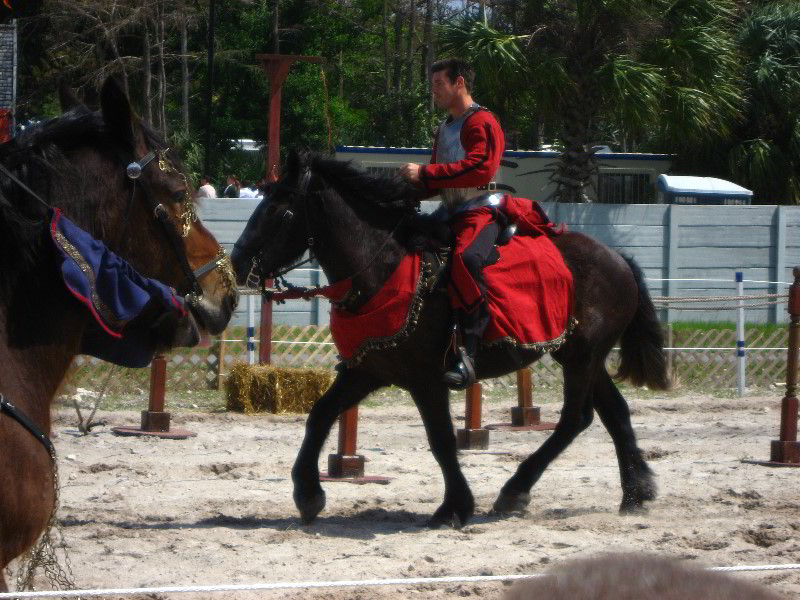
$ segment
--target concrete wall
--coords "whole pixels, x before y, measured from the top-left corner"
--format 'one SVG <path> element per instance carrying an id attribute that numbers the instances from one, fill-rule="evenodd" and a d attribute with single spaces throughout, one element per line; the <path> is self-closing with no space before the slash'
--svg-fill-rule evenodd
<path id="1" fill-rule="evenodd" d="M 14 109 L 15 95 L 16 57 L 16 21 L 4 24 L 0 24 L 0 109 Z"/>
<path id="2" fill-rule="evenodd" d="M 733 296 L 735 271 L 744 272 L 746 294 L 785 292 L 788 287 L 778 282 L 792 283 L 792 267 L 800 264 L 800 207 L 754 206 L 610 205 L 542 203 L 552 221 L 568 225 L 570 230 L 583 232 L 636 259 L 644 271 L 652 296 Z M 203 221 L 229 252 L 258 201 L 243 199 L 210 199 L 197 209 Z M 274 308 L 276 324 L 326 324 L 328 319 L 328 302 L 321 299 L 310 302 L 296 300 Z M 735 321 L 734 310 L 705 310 L 697 312 L 671 310 L 662 315 L 672 321 Z M 784 305 L 747 310 L 747 322 L 786 322 L 786 309 Z M 288 280 L 298 284 L 326 283 L 324 276 L 317 271 L 294 272 Z M 246 322 L 246 304 L 243 300 L 234 320 L 240 325 Z M 678 281 L 703 279 L 715 281 Z M 429 210 L 436 203 L 426 203 Z"/>

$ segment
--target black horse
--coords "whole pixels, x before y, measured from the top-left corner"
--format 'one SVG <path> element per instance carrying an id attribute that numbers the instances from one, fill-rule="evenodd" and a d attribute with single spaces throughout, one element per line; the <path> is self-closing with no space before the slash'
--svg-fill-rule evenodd
<path id="1" fill-rule="evenodd" d="M 500 513 L 522 510 L 530 501 L 530 491 L 549 463 L 591 423 L 595 410 L 613 439 L 620 467 L 622 490 L 621 512 L 637 511 L 656 496 L 654 478 L 636 443 L 628 406 L 606 369 L 606 359 L 614 344 L 621 341 L 621 365 L 617 376 L 654 389 L 668 388 L 661 327 L 637 264 L 581 233 L 564 233 L 552 238 L 574 277 L 574 313 L 577 323 L 566 343 L 551 355 L 564 367 L 564 403 L 558 425 L 542 446 L 525 460 L 501 490 L 493 508 Z M 302 155 L 290 153 L 283 178 L 271 189 L 251 217 L 231 256 L 240 285 L 255 265 L 262 278 L 295 261 L 313 244 L 313 251 L 330 283 L 355 275 L 353 287 L 360 292 L 360 304 L 375 295 L 406 253 L 412 228 L 406 226 L 417 192 L 399 178 L 369 176 L 346 163 L 312 154 Z M 456 442 L 448 400 L 448 390 L 442 381 L 442 364 L 451 336 L 452 313 L 445 294 L 432 294 L 426 297 L 414 332 L 397 346 L 369 352 L 357 366 L 340 370 L 331 388 L 314 404 L 307 421 L 305 437 L 293 469 L 294 499 L 304 522 L 311 522 L 324 507 L 326 498 L 319 482 L 318 459 L 324 442 L 339 414 L 382 386 L 395 385 L 410 392 L 423 419 L 431 449 L 442 470 L 446 488 L 444 500 L 430 520 L 432 526 L 458 521 L 463 524 L 474 513 L 474 499 L 457 461 Z M 480 380 L 508 374 L 541 358 L 542 351 L 482 347 L 477 356 L 477 375 Z"/>

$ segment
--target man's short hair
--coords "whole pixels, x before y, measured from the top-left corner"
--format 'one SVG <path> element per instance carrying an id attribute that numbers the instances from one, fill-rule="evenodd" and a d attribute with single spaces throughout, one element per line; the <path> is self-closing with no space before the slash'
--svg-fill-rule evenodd
<path id="1" fill-rule="evenodd" d="M 472 66 L 464 60 L 453 58 L 436 61 L 431 68 L 431 74 L 440 71 L 445 71 L 447 76 L 451 83 L 455 83 L 456 79 L 460 76 L 464 78 L 465 85 L 467 92 L 471 92 L 474 84 L 475 72 Z"/>

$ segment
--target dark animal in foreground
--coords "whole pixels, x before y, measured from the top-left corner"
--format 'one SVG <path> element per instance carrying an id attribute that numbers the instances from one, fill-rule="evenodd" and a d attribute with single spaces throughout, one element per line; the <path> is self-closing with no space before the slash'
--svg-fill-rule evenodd
<path id="1" fill-rule="evenodd" d="M 175 153 L 167 153 L 163 140 L 132 114 L 128 99 L 112 79 L 102 87 L 102 111 L 92 112 L 65 91 L 61 95 L 66 114 L 30 130 L 0 148 L 0 161 L 48 204 L 59 209 L 77 225 L 100 240 L 144 275 L 179 289 L 188 278 L 179 261 L 181 252 L 192 270 L 220 259 L 220 246 L 199 221 L 193 220 L 192 194 Z M 77 353 L 90 316 L 85 307 L 68 292 L 58 272 L 54 246 L 48 242 L 47 210 L 10 178 L 0 174 L 0 392 L 48 436 L 50 432 L 50 403 Z M 46 447 L 10 415 L 0 412 L 0 591 L 8 591 L 2 574 L 8 563 L 31 547 L 45 528 L 54 506 L 53 463 Z M 237 296 L 232 280 L 215 267 L 203 275 L 195 275 L 202 290 L 186 316 L 166 329 L 146 333 L 163 348 L 197 343 L 200 332 L 221 333 L 230 319 Z M 143 169 L 136 185 L 126 175 L 126 166 L 153 151 L 162 151 L 160 158 L 172 168 L 162 170 L 158 158 Z M 168 216 L 163 228 L 153 215 L 153 205 L 159 204 Z M 172 247 L 166 227 L 174 227 L 179 247 Z"/>
<path id="2" fill-rule="evenodd" d="M 742 574 L 729 574 L 707 570 L 671 559 L 637 554 L 614 554 L 566 562 L 546 576 L 518 582 L 503 596 L 503 600 L 782 600 L 783 597 L 763 587 L 744 580 Z"/>
<path id="3" fill-rule="evenodd" d="M 520 464 L 517 471 L 501 489 L 493 508 L 499 512 L 520 511 L 529 503 L 531 489 L 548 465 L 590 424 L 596 411 L 613 439 L 619 463 L 622 488 L 621 512 L 637 511 L 657 494 L 653 476 L 636 443 L 627 404 L 606 369 L 606 358 L 616 342 L 621 342 L 620 377 L 655 390 L 668 388 L 662 332 L 641 272 L 634 262 L 581 233 L 565 233 L 552 239 L 574 277 L 574 315 L 579 323 L 564 345 L 551 355 L 564 367 L 564 402 L 557 428 L 541 447 Z M 407 252 L 411 228 L 401 226 L 416 192 L 399 179 L 370 177 L 345 163 L 314 155 L 301 156 L 293 152 L 288 159 L 285 175 L 254 211 L 231 256 L 239 283 L 243 284 L 255 263 L 262 279 L 300 258 L 313 238 L 313 251 L 331 284 L 355 275 L 354 284 L 362 304 L 377 292 Z M 304 522 L 311 522 L 325 506 L 325 495 L 319 480 L 318 460 L 324 442 L 339 414 L 383 386 L 394 385 L 409 391 L 423 419 L 432 452 L 442 469 L 446 488 L 444 500 L 433 515 L 430 524 L 465 523 L 474 512 L 474 499 L 458 462 L 447 387 L 442 383 L 442 364 L 450 338 L 452 315 L 447 296 L 434 293 L 425 298 L 414 333 L 394 347 L 372 351 L 357 366 L 340 371 L 330 389 L 315 404 L 308 417 L 305 436 L 293 469 L 294 499 Z M 544 352 L 521 348 L 514 350 L 495 346 L 481 349 L 476 359 L 479 380 L 509 374 L 539 359 Z"/>

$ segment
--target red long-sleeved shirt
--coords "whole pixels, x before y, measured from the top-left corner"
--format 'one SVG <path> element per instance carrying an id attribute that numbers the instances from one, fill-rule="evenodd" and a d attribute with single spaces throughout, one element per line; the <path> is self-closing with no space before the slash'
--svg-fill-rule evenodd
<path id="1" fill-rule="evenodd" d="M 460 140 L 465 154 L 464 158 L 456 162 L 444 163 L 437 163 L 437 148 L 439 141 L 439 129 L 437 132 L 430 164 L 420 167 L 420 180 L 423 187 L 431 196 L 436 194 L 438 190 L 446 188 L 477 188 L 493 181 L 503 155 L 505 142 L 503 132 L 497 120 L 491 112 L 481 107 L 468 115 L 460 130 Z"/>

